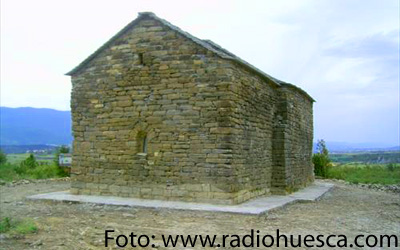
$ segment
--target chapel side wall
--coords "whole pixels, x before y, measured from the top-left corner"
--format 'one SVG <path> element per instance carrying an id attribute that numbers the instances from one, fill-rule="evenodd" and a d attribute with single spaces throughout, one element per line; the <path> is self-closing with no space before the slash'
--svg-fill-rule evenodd
<path id="1" fill-rule="evenodd" d="M 272 143 L 273 137 L 274 118 L 276 110 L 275 104 L 277 99 L 276 92 L 276 88 L 270 83 L 251 72 L 248 71 L 239 66 L 235 65 L 232 69 L 233 80 L 232 91 L 233 95 L 232 102 L 234 106 L 233 118 L 234 134 L 234 155 L 233 164 L 236 172 L 238 187 L 236 198 L 239 203 L 254 197 L 270 193 L 273 161 L 272 153 L 273 147 Z"/>
<path id="2" fill-rule="evenodd" d="M 154 20 L 144 19 L 130 31 L 122 36 L 87 65 L 85 70 L 72 76 L 73 87 L 71 101 L 74 141 L 71 192 L 79 194 L 108 195 L 157 199 L 165 199 L 219 203 L 234 203 L 234 191 L 238 190 L 233 162 L 230 107 L 231 97 L 229 90 L 231 81 L 226 69 L 231 66 L 210 52 Z M 148 140 L 148 150 L 146 154 L 140 154 L 141 145 L 138 138 L 138 133 L 146 133 Z M 138 53 L 142 53 L 142 65 Z"/>
<path id="3" fill-rule="evenodd" d="M 286 193 L 290 193 L 308 185 L 314 181 L 314 172 L 313 165 L 311 160 L 312 156 L 313 138 L 313 102 L 300 91 L 294 87 L 284 85 L 280 90 L 281 92 L 281 100 L 283 107 L 281 110 L 281 114 L 284 118 L 284 128 L 282 136 L 284 145 L 283 146 L 283 161 L 285 169 L 284 190 Z"/>
<path id="4" fill-rule="evenodd" d="M 276 92 L 276 110 L 274 118 L 273 136 L 272 143 L 272 157 L 273 165 L 272 169 L 271 188 L 271 192 L 274 194 L 285 194 L 287 186 L 287 171 L 286 167 L 287 163 L 287 154 L 285 149 L 287 146 L 287 142 L 286 140 L 287 136 L 288 118 L 287 106 L 286 95 L 284 91 L 281 91 L 281 86 Z"/>

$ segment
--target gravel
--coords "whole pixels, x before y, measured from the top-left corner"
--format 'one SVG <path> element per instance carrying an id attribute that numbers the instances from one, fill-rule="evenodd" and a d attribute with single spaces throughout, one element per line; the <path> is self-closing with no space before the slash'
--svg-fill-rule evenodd
<path id="1" fill-rule="evenodd" d="M 181 211 L 162 209 L 151 209 L 109 206 L 91 204 L 29 201 L 24 198 L 29 195 L 65 190 L 69 188 L 69 183 L 66 179 L 13 184 L 0 186 L 0 198 L 1 218 L 8 217 L 15 219 L 27 217 L 33 218 L 39 229 L 37 233 L 27 235 L 23 237 L 15 237 L 4 234 L 0 235 L 0 249 L 104 249 L 104 229 L 112 229 L 116 232 L 127 234 L 133 232 L 138 235 L 143 234 L 158 236 L 154 242 L 156 249 L 164 249 L 160 238 L 161 234 L 192 234 L 215 234 L 219 235 L 228 234 L 244 235 L 250 233 L 250 229 L 259 230 L 261 234 L 274 234 L 277 228 L 281 234 L 303 235 L 308 234 L 316 235 L 321 234 L 344 234 L 350 239 L 359 234 L 393 234 L 400 235 L 400 194 L 392 192 L 385 192 L 360 185 L 351 185 L 337 181 L 328 181 L 336 184 L 334 189 L 317 202 L 301 203 L 293 204 L 272 212 L 267 215 L 255 216 L 206 212 Z M 195 249 L 208 249 L 199 247 Z"/>

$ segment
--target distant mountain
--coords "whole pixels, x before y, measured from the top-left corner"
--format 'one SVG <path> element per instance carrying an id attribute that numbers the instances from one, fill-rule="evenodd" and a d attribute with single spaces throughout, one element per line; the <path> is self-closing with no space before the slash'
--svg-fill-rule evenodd
<path id="1" fill-rule="evenodd" d="M 0 145 L 23 145 L 46 144 L 71 144 L 72 140 L 71 123 L 71 116 L 70 111 L 60 111 L 52 109 L 38 108 L 32 108 L 28 107 L 24 108 L 14 108 L 0 107 Z"/>
<path id="2" fill-rule="evenodd" d="M 46 151 L 50 154 L 51 154 L 59 147 L 55 145 L 49 145 L 45 144 L 47 145 L 0 145 L 0 148 L 4 153 L 9 154 L 18 154 L 30 152 L 34 152 L 38 150 L 41 151 Z"/>
<path id="3" fill-rule="evenodd" d="M 326 145 L 328 150 L 332 153 L 352 152 L 356 152 L 375 151 L 398 151 L 400 150 L 400 146 L 389 146 L 384 144 L 374 143 L 356 143 L 340 142 L 336 142 L 326 141 Z M 317 144 L 315 141 L 314 146 L 314 152 L 316 152 L 316 148 Z"/>
<path id="4" fill-rule="evenodd" d="M 36 108 L 14 108 L 0 107 L 0 145 L 14 145 L 21 146 L 25 150 L 27 145 L 30 145 L 29 149 L 34 145 L 39 145 L 34 149 L 42 149 L 43 145 L 53 144 L 58 145 L 65 144 L 69 145 L 72 141 L 71 122 L 71 115 L 70 111 L 60 111 L 52 109 Z M 359 143 L 333 142 L 327 141 L 326 143 L 329 151 L 333 153 L 338 152 L 371 151 L 399 151 L 400 147 L 373 143 Z M 314 152 L 316 148 L 316 143 L 314 143 Z M 13 151 L 17 149 L 10 147 Z M 17 150 L 22 150 L 21 147 Z"/>

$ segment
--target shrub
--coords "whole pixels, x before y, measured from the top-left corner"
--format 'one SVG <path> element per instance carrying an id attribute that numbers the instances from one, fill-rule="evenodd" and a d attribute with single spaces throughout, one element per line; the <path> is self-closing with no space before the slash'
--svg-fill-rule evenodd
<path id="1" fill-rule="evenodd" d="M 33 155 L 29 155 L 26 159 L 19 164 L 14 164 L 8 163 L 0 164 L 0 179 L 7 181 L 12 181 L 22 179 L 41 179 L 61 177 L 65 177 L 69 175 L 66 171 L 59 167 L 54 164 L 50 165 L 48 163 L 38 162 Z"/>
<path id="2" fill-rule="evenodd" d="M 19 176 L 15 169 L 17 166 L 13 164 L 9 163 L 4 163 L 6 164 L 0 164 L 0 179 L 4 180 L 5 181 L 12 181 L 20 178 L 19 177 Z"/>
<path id="3" fill-rule="evenodd" d="M 328 172 L 330 165 L 331 162 L 329 158 L 329 153 L 326 147 L 325 141 L 323 140 L 319 140 L 317 144 L 317 153 L 313 154 L 312 161 L 314 165 L 314 171 L 315 175 L 323 177 L 327 177 Z"/>
<path id="4" fill-rule="evenodd" d="M 22 161 L 20 165 L 26 166 L 29 169 L 33 169 L 37 167 L 39 165 L 34 155 L 32 154 L 31 154 L 23 161 Z"/>
<path id="5" fill-rule="evenodd" d="M 29 218 L 30 219 L 25 219 L 17 222 L 13 231 L 19 234 L 25 234 L 37 232 L 38 229 L 36 225 L 33 220 Z"/>
<path id="6" fill-rule="evenodd" d="M 0 221 L 0 233 L 4 233 L 10 230 L 11 228 L 11 221 L 9 217 L 4 217 L 6 218 L 2 218 L 4 219 Z"/>
<path id="7" fill-rule="evenodd" d="M 391 172 L 394 172 L 395 168 L 395 164 L 391 163 L 386 165 L 386 169 Z"/>
<path id="8" fill-rule="evenodd" d="M 1 150 L 0 151 L 0 164 L 5 164 L 7 161 L 7 157 L 5 153 Z"/>
<path id="9" fill-rule="evenodd" d="M 22 234 L 34 233 L 38 230 L 37 226 L 31 218 L 27 218 L 20 220 L 12 220 L 8 217 L 4 217 L 0 222 L 0 233 Z"/>
<path id="10" fill-rule="evenodd" d="M 29 170 L 28 169 L 27 174 L 30 178 L 35 179 L 42 179 L 58 177 L 63 177 L 67 176 L 67 174 L 64 170 L 57 166 L 53 165 L 42 165 L 35 168 L 36 169 Z"/>

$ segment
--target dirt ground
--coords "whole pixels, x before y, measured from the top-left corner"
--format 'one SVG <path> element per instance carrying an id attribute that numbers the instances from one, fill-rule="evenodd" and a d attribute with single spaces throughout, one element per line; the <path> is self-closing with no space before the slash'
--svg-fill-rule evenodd
<path id="1" fill-rule="evenodd" d="M 294 235 L 345 234 L 351 242 L 356 235 L 360 234 L 369 235 L 395 234 L 400 238 L 400 195 L 381 191 L 367 190 L 336 182 L 335 188 L 320 200 L 316 202 L 293 204 L 272 212 L 267 215 L 254 216 L 220 213 L 122 207 L 87 204 L 35 201 L 26 200 L 25 196 L 42 193 L 69 189 L 69 181 L 46 181 L 48 182 L 23 184 L 12 187 L 6 186 L 0 186 L 0 201 L 1 217 L 20 218 L 28 217 L 33 218 L 39 228 L 38 232 L 17 238 L 6 235 L 1 236 L 0 249 L 117 249 L 114 244 L 110 243 L 113 247 L 104 248 L 105 229 L 115 229 L 115 237 L 121 233 L 128 235 L 133 232 L 137 235 L 143 234 L 157 236 L 151 243 L 158 249 L 165 249 L 161 240 L 161 235 L 170 235 L 184 234 L 197 235 L 216 234 L 220 237 L 225 234 L 231 234 L 244 235 L 249 234 L 251 229 L 259 230 L 261 235 L 269 234 L 275 235 L 278 228 L 281 234 Z M 218 247 L 202 248 L 198 245 L 194 248 L 180 246 L 174 249 L 214 249 Z M 235 249 L 244 249 L 243 245 Z M 300 249 L 308 249 L 303 245 Z M 147 249 L 152 249 L 151 244 Z M 231 249 L 229 246 L 223 249 Z"/>

